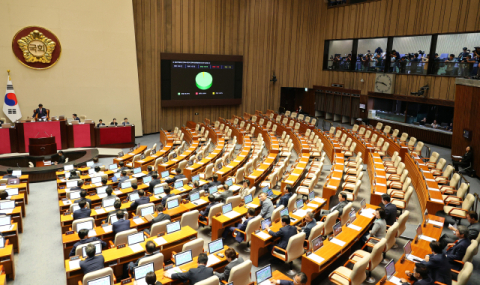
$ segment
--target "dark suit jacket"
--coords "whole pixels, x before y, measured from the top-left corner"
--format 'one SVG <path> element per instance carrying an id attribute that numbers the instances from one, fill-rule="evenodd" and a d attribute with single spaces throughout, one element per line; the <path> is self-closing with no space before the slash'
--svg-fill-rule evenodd
<path id="1" fill-rule="evenodd" d="M 171 221 L 171 217 L 168 214 L 160 213 L 156 216 L 158 217 L 153 218 L 151 222 L 152 224 L 157 223 L 162 221 L 167 220 Z"/>
<path id="2" fill-rule="evenodd" d="M 4 122 L 3 120 L 0 120 L 0 126 L 5 123 Z"/>
<path id="3" fill-rule="evenodd" d="M 252 218 L 248 218 L 242 223 L 238 224 L 237 229 L 242 230 L 240 231 L 245 231 L 249 222 Z M 239 243 L 244 241 L 244 235 L 242 233 L 238 232 L 235 238 L 238 243 L 239 241 Z"/>
<path id="4" fill-rule="evenodd" d="M 64 164 L 66 162 L 66 158 L 63 154 L 63 156 L 59 156 L 59 157 L 57 161 L 59 164 Z"/>
<path id="5" fill-rule="evenodd" d="M 347 207 L 348 201 L 342 201 L 344 202 L 339 202 L 334 208 L 334 209 L 332 207 L 332 210 L 337 210 L 339 212 L 339 216 L 341 216 L 343 213 L 343 209 L 346 205 Z"/>
<path id="6" fill-rule="evenodd" d="M 124 231 L 129 230 L 130 228 L 130 220 L 121 219 L 116 222 L 112 224 L 112 229 L 114 236 L 118 233 Z"/>
<path id="7" fill-rule="evenodd" d="M 445 284 L 450 285 L 452 284 L 451 271 L 451 267 L 446 256 L 443 254 L 434 254 L 436 255 L 431 254 L 428 262 L 424 261 L 421 262 L 429 268 L 430 272 L 430 276 L 434 281 L 438 281 Z"/>
<path id="8" fill-rule="evenodd" d="M 143 196 L 133 202 L 132 204 L 131 202 L 131 208 L 135 210 L 139 205 L 146 204 L 150 202 L 150 197 Z"/>
<path id="9" fill-rule="evenodd" d="M 171 279 L 174 279 L 189 280 L 191 285 L 195 285 L 196 283 L 204 280 L 212 276 L 213 276 L 213 268 L 209 268 L 204 265 L 200 265 L 196 268 L 191 268 L 188 272 L 184 273 L 178 273 L 172 274 Z"/>
<path id="10" fill-rule="evenodd" d="M 90 199 L 85 198 L 81 198 L 76 200 L 75 199 L 74 203 L 78 203 L 83 200 L 85 200 L 90 206 L 90 208 L 92 203 Z"/>
<path id="11" fill-rule="evenodd" d="M 183 174 L 178 174 L 180 175 L 176 175 L 172 178 L 169 178 L 164 181 L 167 183 L 174 183 L 176 180 L 185 178 L 187 177 Z"/>
<path id="12" fill-rule="evenodd" d="M 166 202 L 168 198 L 175 196 L 174 194 L 169 194 L 165 195 L 162 199 L 162 201 L 161 201 L 164 208 L 166 207 Z"/>
<path id="13" fill-rule="evenodd" d="M 306 235 L 306 239 L 308 239 L 312 228 L 315 226 L 316 226 L 317 223 L 315 219 L 313 219 L 310 223 L 306 224 L 306 225 L 302 230 Z"/>
<path id="14" fill-rule="evenodd" d="M 85 208 L 81 208 L 81 209 L 74 211 L 73 215 L 73 219 L 75 220 L 79 219 L 86 218 L 90 217 L 91 213 L 91 209 Z"/>
<path id="15" fill-rule="evenodd" d="M 276 232 L 274 232 L 270 230 L 269 233 L 272 237 L 277 238 L 275 237 L 280 237 L 280 241 L 278 242 L 277 246 L 281 248 L 286 249 L 289 240 L 293 235 L 297 234 L 297 231 L 295 227 L 290 225 L 287 225 L 287 226 L 280 228 L 280 230 Z"/>
<path id="16" fill-rule="evenodd" d="M 280 280 L 280 285 L 294 285 L 293 281 L 284 280 Z"/>
<path id="17" fill-rule="evenodd" d="M 84 274 L 86 274 L 104 268 L 104 259 L 103 255 L 97 255 L 99 256 L 89 257 L 82 261 L 80 261 L 80 266 Z"/>
<path id="18" fill-rule="evenodd" d="M 426 279 L 416 280 L 415 281 L 413 284 L 414 285 L 434 285 L 434 282 L 430 277 Z M 403 285 L 410 285 L 410 283 L 406 282 L 404 283 L 401 284 Z"/>
<path id="19" fill-rule="evenodd" d="M 471 163 L 472 159 L 473 159 L 473 155 L 472 151 L 468 151 L 470 152 L 467 152 L 464 154 L 461 162 L 464 163 Z"/>
<path id="20" fill-rule="evenodd" d="M 465 254 L 468 247 L 471 243 L 470 239 L 466 238 L 459 240 L 448 250 L 446 252 L 447 259 L 448 259 L 452 268 L 453 269 L 459 271 L 462 269 L 463 265 L 459 263 L 454 261 L 455 260 L 462 260 Z"/>
<path id="21" fill-rule="evenodd" d="M 153 190 L 155 186 L 161 183 L 162 182 L 158 179 L 154 179 L 149 183 L 149 187 L 148 191 L 152 193 L 153 193 Z"/>
<path id="22" fill-rule="evenodd" d="M 478 236 L 480 232 L 480 222 L 478 222 L 474 224 L 470 224 L 468 227 L 469 233 L 469 238 L 472 239 L 476 239 Z"/>
<path id="23" fill-rule="evenodd" d="M 76 120 L 80 122 L 81 121 L 79 117 L 77 117 L 73 119 Z"/>
<path id="24" fill-rule="evenodd" d="M 107 245 L 108 244 L 97 237 L 92 237 L 90 238 L 86 238 L 77 242 L 74 244 L 72 249 L 69 254 L 69 256 L 74 256 L 77 246 L 84 244 L 85 244 L 96 241 L 101 241 L 102 247 L 106 247 Z"/>
<path id="25" fill-rule="evenodd" d="M 101 126 L 105 126 L 105 124 L 103 123 L 99 124 L 101 123 L 97 124 L 97 128 Z"/>
<path id="26" fill-rule="evenodd" d="M 205 210 L 200 212 L 200 215 L 204 216 L 205 218 L 208 217 L 210 209 L 217 204 L 219 203 L 217 202 L 213 202 L 209 203 L 206 207 Z"/>
<path id="27" fill-rule="evenodd" d="M 40 118 L 44 116 L 47 116 L 47 112 L 45 108 L 42 108 L 41 112 L 40 109 L 41 108 L 37 108 L 35 111 L 33 118 L 34 116 L 35 118 L 35 114 L 38 114 L 38 118 Z"/>
<path id="28" fill-rule="evenodd" d="M 287 208 L 289 199 L 293 196 L 292 195 L 291 193 L 286 193 L 285 195 L 281 196 L 277 205 L 277 206 L 282 205 L 286 208 Z"/>
<path id="29" fill-rule="evenodd" d="M 229 263 L 225 268 L 223 273 L 218 274 L 219 279 L 222 280 L 228 281 L 229 276 L 232 269 L 234 267 L 237 265 L 239 265 L 244 262 L 243 258 L 239 257 L 238 258 Z"/>
<path id="30" fill-rule="evenodd" d="M 16 178 L 18 177 L 11 175 L 7 174 L 2 177 L 3 179 L 10 178 Z"/>
<path id="31" fill-rule="evenodd" d="M 110 123 L 111 127 L 112 125 L 117 126 L 118 124 L 118 122 L 112 122 Z"/>
<path id="32" fill-rule="evenodd" d="M 397 209 L 395 205 L 391 203 L 390 203 L 386 205 L 385 206 L 385 211 L 386 217 L 385 215 L 386 224 L 390 226 L 394 224 L 396 221 L 396 214 Z"/>
<path id="33" fill-rule="evenodd" d="M 224 201 L 226 201 L 227 198 L 233 196 L 233 191 L 231 190 L 227 190 L 223 192 L 219 195 L 219 198 L 223 200 Z"/>
<path id="34" fill-rule="evenodd" d="M 119 181 L 118 179 L 118 183 L 121 183 L 128 180 L 130 178 L 127 176 L 120 176 Z"/>
<path id="35" fill-rule="evenodd" d="M 128 121 L 127 123 L 123 122 L 122 123 L 123 126 L 130 125 L 130 123 Z"/>

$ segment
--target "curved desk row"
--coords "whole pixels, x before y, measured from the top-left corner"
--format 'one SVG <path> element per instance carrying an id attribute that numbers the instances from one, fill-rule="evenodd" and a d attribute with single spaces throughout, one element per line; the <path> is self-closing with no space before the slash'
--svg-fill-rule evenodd
<path id="1" fill-rule="evenodd" d="M 118 157 L 113 159 L 113 163 L 119 165 L 120 161 L 122 161 L 125 163 L 131 162 L 133 158 L 136 154 L 137 155 L 144 153 L 147 148 L 147 146 L 143 145 L 136 148 L 130 152 L 126 154 L 125 153 L 122 157 Z"/>
<path id="2" fill-rule="evenodd" d="M 189 142 L 190 145 L 189 148 L 180 155 L 175 158 L 164 163 L 158 165 L 157 171 L 160 172 L 168 170 L 173 169 L 182 161 L 184 160 L 188 160 L 191 155 L 193 155 L 199 145 L 199 138 L 198 134 L 194 131 L 190 131 L 192 130 L 182 127 L 182 131 L 184 135 L 184 141 Z"/>
<path id="3" fill-rule="evenodd" d="M 163 157 L 169 154 L 170 150 L 172 149 L 174 140 L 172 135 L 162 130 L 161 132 L 160 130 L 160 142 L 161 142 L 163 146 L 164 147 L 156 152 L 156 153 L 142 159 L 134 162 L 134 168 L 141 167 L 142 171 L 146 171 L 148 166 L 151 165 L 155 166 L 154 165 L 155 161 L 159 158 Z"/>

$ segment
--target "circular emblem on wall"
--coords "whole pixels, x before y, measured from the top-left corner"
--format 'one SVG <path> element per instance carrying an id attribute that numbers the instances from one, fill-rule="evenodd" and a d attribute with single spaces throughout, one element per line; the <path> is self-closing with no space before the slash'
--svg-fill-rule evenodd
<path id="1" fill-rule="evenodd" d="M 29 26 L 31 27 L 26 27 L 17 32 L 12 41 L 12 48 L 13 52 L 19 61 L 24 65 L 30 68 L 40 70 L 49 68 L 56 64 L 60 58 L 61 52 L 61 46 L 59 41 L 55 34 L 44 28 L 36 26 Z"/>

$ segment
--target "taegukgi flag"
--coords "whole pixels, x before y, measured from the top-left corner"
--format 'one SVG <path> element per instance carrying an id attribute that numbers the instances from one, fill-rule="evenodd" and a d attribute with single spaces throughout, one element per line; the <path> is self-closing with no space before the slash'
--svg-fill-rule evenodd
<path id="1" fill-rule="evenodd" d="M 7 85 L 5 98 L 4 99 L 3 111 L 6 116 L 13 122 L 18 120 L 22 117 L 18 102 L 13 87 L 11 80 L 10 75 L 8 75 Z"/>

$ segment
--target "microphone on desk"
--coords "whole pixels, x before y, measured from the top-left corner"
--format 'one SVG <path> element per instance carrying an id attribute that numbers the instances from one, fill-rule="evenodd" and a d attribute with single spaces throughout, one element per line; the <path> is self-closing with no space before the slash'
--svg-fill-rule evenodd
<path id="1" fill-rule="evenodd" d="M 47 136 L 48 138 L 48 134 L 45 130 L 44 132 Z"/>
<path id="2" fill-rule="evenodd" d="M 39 131 L 35 137 L 36 138 L 40 132 Z"/>
<path id="3" fill-rule="evenodd" d="M 19 165 L 18 161 L 17 163 L 17 167 L 20 168 L 21 168 Z"/>

